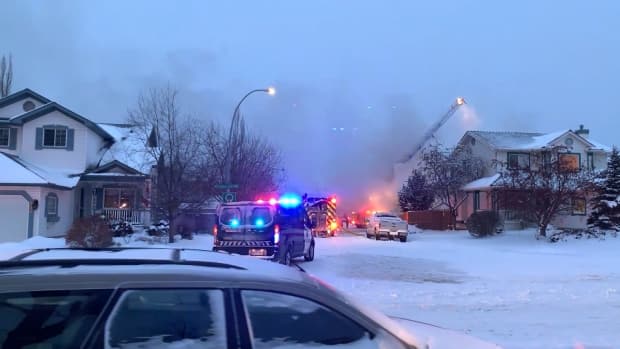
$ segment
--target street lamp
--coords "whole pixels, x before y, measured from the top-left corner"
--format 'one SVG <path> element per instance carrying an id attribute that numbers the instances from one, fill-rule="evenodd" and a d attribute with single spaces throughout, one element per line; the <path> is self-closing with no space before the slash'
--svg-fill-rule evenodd
<path id="1" fill-rule="evenodd" d="M 233 132 L 235 131 L 235 127 L 239 125 L 240 118 L 239 114 L 241 105 L 248 97 L 254 93 L 261 92 L 267 93 L 272 96 L 276 94 L 276 89 L 272 87 L 261 89 L 255 89 L 250 91 L 245 95 L 241 99 L 236 106 L 234 110 L 229 131 L 229 134 L 227 146 L 227 155 L 225 161 L 224 182 L 225 185 L 229 185 L 231 180 L 232 144 Z"/>

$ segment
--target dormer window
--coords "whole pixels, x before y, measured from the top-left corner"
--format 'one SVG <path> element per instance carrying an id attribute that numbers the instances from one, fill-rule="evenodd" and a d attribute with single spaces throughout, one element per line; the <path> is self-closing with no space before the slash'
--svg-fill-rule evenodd
<path id="1" fill-rule="evenodd" d="M 65 148 L 67 144 L 67 128 L 63 127 L 44 127 L 43 142 L 43 147 L 60 148 Z"/>

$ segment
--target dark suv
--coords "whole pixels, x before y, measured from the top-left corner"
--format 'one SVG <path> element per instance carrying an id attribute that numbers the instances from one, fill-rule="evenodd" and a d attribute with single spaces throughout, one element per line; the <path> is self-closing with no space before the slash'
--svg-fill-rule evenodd
<path id="1" fill-rule="evenodd" d="M 0 348 L 22 349 L 110 348 L 329 348 L 333 346 L 351 348 L 415 348 L 415 339 L 398 324 L 382 315 L 359 308 L 322 282 L 294 269 L 244 256 L 235 256 L 209 251 L 178 249 L 125 249 L 94 250 L 52 249 L 30 251 L 0 264 Z"/>
<path id="2" fill-rule="evenodd" d="M 272 258 L 283 264 L 289 265 L 294 258 L 303 257 L 307 261 L 312 261 L 314 257 L 315 243 L 311 230 L 311 224 L 307 216 L 304 206 L 293 198 L 288 198 L 273 202 L 237 202 L 222 204 L 218 209 L 218 216 L 217 223 L 214 229 L 214 238 L 213 251 L 223 251 L 238 254 Z"/>

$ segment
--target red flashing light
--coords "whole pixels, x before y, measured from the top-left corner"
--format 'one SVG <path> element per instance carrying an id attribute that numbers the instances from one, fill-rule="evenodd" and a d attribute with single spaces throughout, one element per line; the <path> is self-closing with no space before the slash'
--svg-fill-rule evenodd
<path id="1" fill-rule="evenodd" d="M 279 225 L 276 224 L 274 227 L 274 244 L 278 244 L 279 243 L 280 235 L 280 230 Z"/>
<path id="2" fill-rule="evenodd" d="M 259 204 L 263 204 L 264 202 L 264 200 L 260 199 L 258 199 L 257 202 Z"/>
<path id="3" fill-rule="evenodd" d="M 270 206 L 271 205 L 275 205 L 277 204 L 277 200 L 275 198 L 271 198 L 269 201 Z"/>
<path id="4" fill-rule="evenodd" d="M 336 222 L 331 222 L 330 226 L 330 230 L 333 231 L 335 231 L 336 230 L 338 226 Z"/>
<path id="5" fill-rule="evenodd" d="M 336 198 L 331 198 L 331 200 L 330 200 L 332 204 L 336 204 L 337 200 Z"/>

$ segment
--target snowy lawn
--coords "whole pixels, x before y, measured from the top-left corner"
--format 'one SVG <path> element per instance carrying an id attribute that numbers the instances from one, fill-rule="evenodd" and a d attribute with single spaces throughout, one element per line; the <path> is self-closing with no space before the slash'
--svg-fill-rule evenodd
<path id="1" fill-rule="evenodd" d="M 617 319 L 620 312 L 620 270 L 617 265 L 619 261 L 620 238 L 608 238 L 604 241 L 596 240 L 571 240 L 554 244 L 535 240 L 533 230 L 516 232 L 508 232 L 491 238 L 475 239 L 463 232 L 425 232 L 411 235 L 408 243 L 369 240 L 364 237 L 346 234 L 332 238 L 317 238 L 316 259 L 312 262 L 298 262 L 302 267 L 352 296 L 376 307 L 388 314 L 422 321 L 465 332 L 501 345 L 506 348 L 583 348 L 615 348 L 620 341 L 620 324 Z M 37 237 L 17 244 L 12 243 L 0 244 L 0 258 L 7 258 L 24 249 L 46 247 L 63 247 L 64 240 Z M 183 240 L 167 246 L 210 249 L 212 240 L 209 235 L 199 235 L 193 240 Z M 143 241 L 133 241 L 130 246 L 166 246 L 166 244 L 151 245 Z"/>

